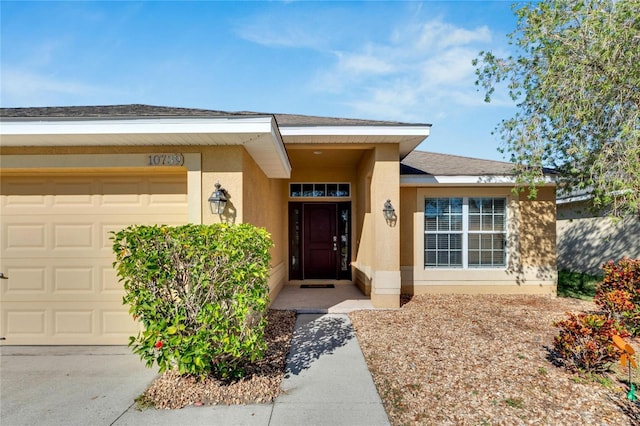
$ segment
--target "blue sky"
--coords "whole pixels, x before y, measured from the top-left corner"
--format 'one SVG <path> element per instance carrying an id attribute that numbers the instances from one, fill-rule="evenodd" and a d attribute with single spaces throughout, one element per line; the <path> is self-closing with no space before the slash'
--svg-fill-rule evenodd
<path id="1" fill-rule="evenodd" d="M 514 29 L 516 21 L 509 2 L 470 1 L 380 2 L 315 2 L 299 1 L 227 2 L 205 1 L 177 2 L 14 2 L 1 0 L 0 106 L 6 107 L 127 104 L 134 103 L 222 110 L 301 114 L 424 123 L 432 123 L 431 136 L 418 148 L 422 150 L 500 160 L 504 158 L 497 150 L 500 141 L 491 133 L 500 120 L 512 116 L 516 108 L 504 93 L 489 105 L 483 102 L 483 94 L 474 86 L 475 76 L 471 61 L 482 49 L 505 55 L 510 51 L 506 35 Z"/>

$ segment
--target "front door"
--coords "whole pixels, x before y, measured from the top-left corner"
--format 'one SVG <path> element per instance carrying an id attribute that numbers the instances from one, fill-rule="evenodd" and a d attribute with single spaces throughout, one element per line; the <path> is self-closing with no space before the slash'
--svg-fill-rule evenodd
<path id="1" fill-rule="evenodd" d="M 336 203 L 290 203 L 289 214 L 289 230 L 290 244 L 289 275 L 290 279 L 350 279 L 350 203 L 346 202 Z"/>
<path id="2" fill-rule="evenodd" d="M 304 213 L 303 216 L 304 230 L 303 247 L 304 252 L 303 277 L 306 279 L 337 279 L 338 247 L 338 237 L 336 231 L 337 207 L 335 203 L 330 204 L 305 204 L 303 208 Z"/>

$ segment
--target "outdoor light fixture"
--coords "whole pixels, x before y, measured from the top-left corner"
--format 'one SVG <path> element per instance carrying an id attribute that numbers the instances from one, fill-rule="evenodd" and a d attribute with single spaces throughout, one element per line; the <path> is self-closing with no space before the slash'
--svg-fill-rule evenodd
<path id="1" fill-rule="evenodd" d="M 218 181 L 215 185 L 215 190 L 208 199 L 212 213 L 220 215 L 224 212 L 226 206 L 227 200 L 227 192 L 224 188 L 223 189 Z"/>
<path id="2" fill-rule="evenodd" d="M 387 200 L 384 205 L 383 211 L 383 215 L 388 224 L 395 222 L 396 218 L 395 210 L 392 205 L 390 199 L 387 199 Z"/>

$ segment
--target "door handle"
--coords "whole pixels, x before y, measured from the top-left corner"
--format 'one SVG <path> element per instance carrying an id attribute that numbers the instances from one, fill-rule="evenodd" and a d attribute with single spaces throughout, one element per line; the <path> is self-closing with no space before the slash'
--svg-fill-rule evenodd
<path id="1" fill-rule="evenodd" d="M 9 277 L 4 275 L 4 273 L 0 272 L 0 279 L 9 279 Z"/>
<path id="2" fill-rule="evenodd" d="M 337 251 L 337 244 L 335 241 L 333 244 L 333 251 Z"/>

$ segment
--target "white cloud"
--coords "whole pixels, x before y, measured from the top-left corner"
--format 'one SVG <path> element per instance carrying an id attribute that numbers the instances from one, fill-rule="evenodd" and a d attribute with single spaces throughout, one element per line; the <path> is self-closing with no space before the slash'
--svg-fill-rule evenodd
<path id="1" fill-rule="evenodd" d="M 475 70 L 471 62 L 492 38 L 487 26 L 470 29 L 459 27 L 436 19 L 419 25 L 398 26 L 392 33 L 387 43 L 367 44 L 336 53 L 337 61 L 330 68 L 319 71 L 312 84 L 318 92 L 329 92 L 355 99 L 348 104 L 361 116 L 407 120 L 416 116 L 416 109 L 422 117 L 427 107 L 434 115 L 441 116 L 447 107 L 483 105 L 483 99 L 474 86 Z"/>
<path id="2" fill-rule="evenodd" d="M 325 43 L 322 39 L 309 34 L 303 28 L 292 28 L 290 27 L 283 31 L 274 31 L 270 29 L 266 30 L 258 27 L 246 27 L 239 33 L 242 38 L 255 43 L 269 47 L 309 48 L 317 48 Z"/>
<path id="3" fill-rule="evenodd" d="M 248 18 L 244 21 L 237 24 L 235 28 L 236 34 L 243 39 L 265 46 L 270 47 L 302 48 L 321 49 L 326 48 L 328 39 L 327 34 L 323 34 L 306 24 L 307 20 L 290 19 L 283 23 L 282 17 L 277 15 L 261 15 Z"/>
<path id="4" fill-rule="evenodd" d="M 355 75 L 368 74 L 377 75 L 388 74 L 395 71 L 395 66 L 382 57 L 378 57 L 371 53 L 353 54 L 345 54 L 339 51 L 337 54 L 339 61 L 336 67 L 345 72 L 355 74 Z"/>
<path id="5" fill-rule="evenodd" d="M 423 49 L 437 50 L 439 51 L 447 49 L 451 47 L 461 46 L 479 42 L 487 42 L 491 41 L 491 32 L 487 26 L 482 26 L 472 30 L 458 27 L 438 20 L 425 23 L 418 27 L 416 47 Z M 410 33 L 408 34 L 413 37 L 414 35 Z"/>

